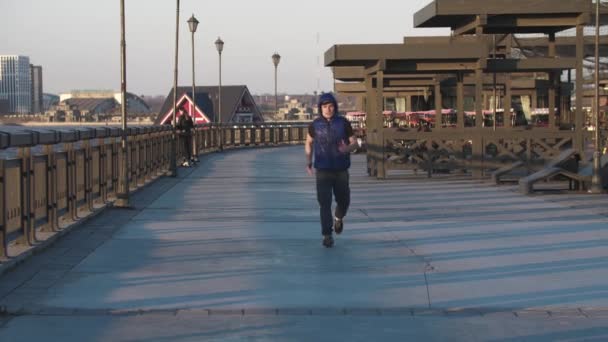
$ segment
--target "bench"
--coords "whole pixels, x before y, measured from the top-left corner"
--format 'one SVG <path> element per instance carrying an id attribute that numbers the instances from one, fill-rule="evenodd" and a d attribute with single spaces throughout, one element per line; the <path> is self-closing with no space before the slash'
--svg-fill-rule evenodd
<path id="1" fill-rule="evenodd" d="M 543 168 L 550 168 L 559 167 L 564 168 L 571 171 L 576 171 L 578 168 L 578 160 L 574 157 L 578 155 L 575 149 L 570 148 L 563 151 L 557 156 L 548 162 Z M 494 171 L 491 176 L 492 180 L 495 184 L 499 184 L 501 181 L 503 176 L 513 172 L 515 169 L 523 168 L 527 166 L 524 161 L 518 161 L 500 168 Z M 526 170 L 528 174 L 529 174 L 529 170 Z"/>
<path id="2" fill-rule="evenodd" d="M 569 190 L 576 190 L 587 189 L 592 180 L 593 172 L 593 163 L 591 162 L 581 169 L 576 171 L 566 168 L 558 166 L 548 166 L 537 172 L 519 180 L 519 189 L 521 193 L 528 194 L 532 192 L 534 183 L 543 180 L 548 180 L 559 175 L 560 175 L 568 179 L 570 183 Z M 600 163 L 600 175 L 603 188 L 607 185 L 608 177 L 608 155 L 602 155 Z"/>
<path id="3" fill-rule="evenodd" d="M 517 169 L 525 166 L 525 163 L 522 161 L 517 161 L 513 163 L 502 167 L 492 172 L 491 176 L 492 182 L 496 184 L 500 184 L 502 176 L 506 175 Z"/>

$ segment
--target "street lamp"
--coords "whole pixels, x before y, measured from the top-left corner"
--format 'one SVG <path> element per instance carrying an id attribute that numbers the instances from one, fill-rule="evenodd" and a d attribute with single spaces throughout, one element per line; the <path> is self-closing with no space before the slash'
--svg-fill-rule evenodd
<path id="1" fill-rule="evenodd" d="M 272 60 L 275 68 L 275 75 L 274 73 L 275 79 L 275 116 L 278 115 L 278 106 L 277 87 L 277 71 L 278 65 L 280 61 L 281 57 L 276 51 L 272 56 Z"/>
<path id="2" fill-rule="evenodd" d="M 222 86 L 221 59 L 223 49 L 224 45 L 224 40 L 223 42 L 219 36 L 215 43 L 215 45 L 218 52 L 219 58 L 219 75 L 218 98 L 218 110 L 217 119 L 218 126 L 221 126 L 221 117 L 222 109 L 221 105 L 222 101 L 221 90 Z M 219 150 L 222 151 L 223 139 L 223 132 L 220 127 L 220 135 Z"/>
<path id="3" fill-rule="evenodd" d="M 122 159 L 123 161 L 119 176 L 122 181 L 123 185 L 117 195 L 117 199 L 114 204 L 119 207 L 129 207 L 129 177 L 128 173 L 129 165 L 128 153 L 127 134 L 127 123 L 126 100 L 126 50 L 125 27 L 125 7 L 124 0 L 120 0 L 121 26 L 121 103 L 122 125 L 121 147 Z"/>
<path id="4" fill-rule="evenodd" d="M 595 74 L 595 101 L 594 105 L 595 117 L 594 123 L 595 129 L 594 131 L 595 147 L 593 155 L 593 172 L 591 186 L 589 192 L 597 194 L 602 193 L 602 187 L 600 175 L 601 161 L 600 139 L 599 114 L 599 62 L 600 64 L 599 55 L 600 8 L 600 0 L 595 0 L 596 4 L 595 23 Z"/>
<path id="5" fill-rule="evenodd" d="M 178 57 L 179 35 L 179 16 L 180 0 L 176 0 L 176 24 L 175 49 L 174 72 L 173 99 L 172 131 L 171 147 L 170 160 L 170 173 L 171 177 L 177 177 L 177 163 L 176 156 L 177 152 L 176 137 L 176 124 L 177 98 L 178 64 Z"/>
<path id="6" fill-rule="evenodd" d="M 199 21 L 195 18 L 193 13 L 191 17 L 188 21 L 187 20 L 191 34 L 192 48 L 192 104 L 190 114 L 195 119 L 194 112 L 196 107 L 195 94 L 195 55 L 194 34 L 196 31 Z M 193 143 L 191 148 L 194 148 L 194 156 L 196 160 L 198 153 L 196 146 L 197 146 L 196 139 L 196 127 L 194 130 L 194 136 Z"/>

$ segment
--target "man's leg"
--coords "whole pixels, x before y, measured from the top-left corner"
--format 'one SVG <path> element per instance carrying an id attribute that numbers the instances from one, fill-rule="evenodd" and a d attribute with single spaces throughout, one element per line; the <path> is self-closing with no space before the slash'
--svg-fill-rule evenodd
<path id="1" fill-rule="evenodd" d="M 333 188 L 334 193 L 337 204 L 335 214 L 335 218 L 341 219 L 345 216 L 348 210 L 350 203 L 349 172 L 346 170 L 337 173 L 335 182 Z"/>
<path id="2" fill-rule="evenodd" d="M 190 162 L 193 158 L 193 136 L 194 135 L 190 134 L 187 139 L 188 141 L 188 158 Z"/>
<path id="3" fill-rule="evenodd" d="M 183 139 L 184 143 L 184 145 L 183 145 L 185 150 L 186 160 L 188 163 L 190 160 L 191 154 L 191 150 L 189 140 L 190 142 L 190 138 L 188 135 L 184 135 Z"/>
<path id="4" fill-rule="evenodd" d="M 332 230 L 333 222 L 331 206 L 332 202 L 332 190 L 335 177 L 332 172 L 317 170 L 316 175 L 317 197 L 320 207 L 320 214 L 322 230 L 322 235 L 332 235 Z"/>

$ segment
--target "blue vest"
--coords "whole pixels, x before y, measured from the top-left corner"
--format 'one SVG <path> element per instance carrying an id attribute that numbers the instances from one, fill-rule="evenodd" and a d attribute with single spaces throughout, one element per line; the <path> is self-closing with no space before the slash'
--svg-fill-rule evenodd
<path id="1" fill-rule="evenodd" d="M 342 141 L 348 145 L 349 141 L 346 130 L 346 126 L 347 122 L 345 118 L 338 115 L 335 113 L 329 121 L 320 116 L 313 121 L 312 126 L 314 130 L 314 168 L 324 170 L 345 170 L 349 168 L 351 164 L 350 159 L 350 153 L 341 153 L 338 149 L 339 142 Z"/>

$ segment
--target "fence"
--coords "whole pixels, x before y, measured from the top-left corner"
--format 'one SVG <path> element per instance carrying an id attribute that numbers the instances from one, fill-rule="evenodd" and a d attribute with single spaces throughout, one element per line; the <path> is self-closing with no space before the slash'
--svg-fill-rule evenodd
<path id="1" fill-rule="evenodd" d="M 115 127 L 25 130 L 14 132 L 0 132 L 0 208 L 0 258 L 8 259 L 8 244 L 13 243 L 35 245 L 43 232 L 55 232 L 62 229 L 60 223 L 70 223 L 88 215 L 114 201 L 125 185 L 121 183 L 119 173 L 123 164 L 123 155 L 121 151 L 121 141 L 122 129 Z M 306 135 L 306 123 L 266 123 L 262 125 L 213 126 L 207 125 L 197 126 L 194 135 L 194 149 L 196 154 L 217 150 L 221 146 L 227 149 L 231 148 L 272 146 L 303 143 Z M 172 126 L 128 127 L 128 144 L 127 149 L 129 190 L 135 190 L 169 172 L 172 150 Z M 178 161 L 185 154 L 178 134 L 176 144 Z"/>

